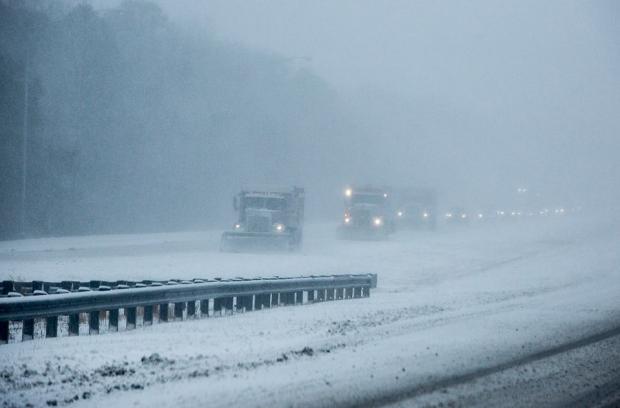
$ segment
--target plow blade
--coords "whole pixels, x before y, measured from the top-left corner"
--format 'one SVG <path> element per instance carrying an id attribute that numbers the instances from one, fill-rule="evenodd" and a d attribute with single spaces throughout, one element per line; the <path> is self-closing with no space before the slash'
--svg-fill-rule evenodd
<path id="1" fill-rule="evenodd" d="M 370 241 L 386 240 L 388 239 L 388 235 L 387 231 L 382 228 L 379 229 L 370 227 L 366 228 L 362 227 L 340 227 L 338 231 L 338 238 L 345 240 L 372 240 Z"/>
<path id="2" fill-rule="evenodd" d="M 267 251 L 283 251 L 295 249 L 291 243 L 291 238 L 289 234 L 264 233 L 242 232 L 224 232 L 221 239 L 220 248 L 220 252 Z"/>

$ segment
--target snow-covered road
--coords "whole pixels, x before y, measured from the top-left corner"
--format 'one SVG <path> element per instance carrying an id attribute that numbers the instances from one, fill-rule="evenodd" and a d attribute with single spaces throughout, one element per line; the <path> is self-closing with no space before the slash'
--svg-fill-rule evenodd
<path id="1" fill-rule="evenodd" d="M 5 406 L 75 403 L 99 406 L 119 405 L 146 406 L 317 406 L 366 404 L 388 400 L 387 395 L 404 395 L 400 405 L 451 402 L 493 406 L 507 395 L 487 392 L 490 382 L 481 380 L 448 393 L 429 392 L 411 399 L 408 389 L 442 379 L 489 367 L 620 325 L 620 230 L 617 225 L 581 219 L 559 218 L 513 223 L 473 225 L 469 228 L 445 228 L 438 231 L 401 233 L 387 242 L 352 242 L 335 240 L 334 225 L 311 225 L 307 230 L 304 250 L 299 254 L 220 254 L 217 250 L 219 233 L 211 232 L 47 239 L 0 243 L 0 278 L 60 280 L 65 279 L 147 279 L 359 273 L 379 273 L 379 285 L 370 298 L 282 308 L 197 321 L 162 324 L 130 332 L 87 337 L 75 337 L 0 346 L 0 394 Z M 617 341 L 613 338 L 578 355 L 582 367 L 604 367 L 595 377 L 601 382 L 620 377 Z M 539 366 L 535 380 L 530 372 L 528 386 L 552 377 L 572 386 L 574 397 L 557 387 L 556 404 L 592 391 L 598 380 L 583 380 L 565 371 L 566 383 L 561 380 L 563 369 L 545 377 Z M 536 403 L 534 392 L 527 393 L 511 401 L 511 405 Z M 607 364 L 593 364 L 590 356 L 598 356 L 603 349 Z M 529 376 L 518 370 L 502 376 L 521 379 Z M 572 364 L 537 362 L 544 367 L 566 367 Z M 505 384 L 496 374 L 491 384 Z"/>

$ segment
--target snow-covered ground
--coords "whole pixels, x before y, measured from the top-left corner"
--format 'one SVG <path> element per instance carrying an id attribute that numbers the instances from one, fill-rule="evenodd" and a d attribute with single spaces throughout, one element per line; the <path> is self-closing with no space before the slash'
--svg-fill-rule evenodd
<path id="1" fill-rule="evenodd" d="M 356 405 L 436 379 L 486 367 L 620 324 L 620 230 L 617 224 L 569 217 L 496 224 L 486 223 L 460 228 L 443 228 L 435 232 L 403 232 L 384 242 L 336 240 L 333 224 L 310 225 L 306 231 L 304 250 L 298 254 L 231 254 L 218 252 L 219 232 L 108 236 L 0 242 L 0 279 L 41 280 L 82 279 L 148 279 L 360 273 L 378 273 L 379 285 L 369 298 L 273 309 L 226 317 L 162 324 L 125 333 L 55 339 L 0 346 L 0 396 L 5 406 L 69 402 L 97 406 L 266 406 L 301 406 Z M 445 393 L 425 394 L 424 405 L 447 401 Z"/>

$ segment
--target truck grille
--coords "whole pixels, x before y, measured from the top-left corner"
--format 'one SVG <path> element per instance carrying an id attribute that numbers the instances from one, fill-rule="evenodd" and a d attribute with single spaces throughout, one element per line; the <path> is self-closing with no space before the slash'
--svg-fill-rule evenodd
<path id="1" fill-rule="evenodd" d="M 271 221 L 270 217 L 253 215 L 247 217 L 247 231 L 252 232 L 271 232 Z"/>

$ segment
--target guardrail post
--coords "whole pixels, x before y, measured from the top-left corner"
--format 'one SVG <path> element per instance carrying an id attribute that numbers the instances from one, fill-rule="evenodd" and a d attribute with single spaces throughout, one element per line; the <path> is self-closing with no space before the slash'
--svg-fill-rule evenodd
<path id="1" fill-rule="evenodd" d="M 33 339 L 40 339 L 45 338 L 46 334 L 46 319 L 44 318 L 35 318 L 34 320 L 34 324 Z"/>
<path id="2" fill-rule="evenodd" d="M 79 313 L 78 328 L 78 333 L 80 336 L 84 335 L 88 335 L 90 331 L 89 324 L 89 313 Z"/>
<path id="3" fill-rule="evenodd" d="M 161 312 L 159 303 L 151 306 L 152 310 L 152 320 L 151 318 L 152 324 L 156 324 L 160 323 L 160 320 Z"/>
<path id="4" fill-rule="evenodd" d="M 127 330 L 131 330 L 136 328 L 136 307 L 130 307 L 125 309 L 126 311 L 126 328 Z"/>
<path id="5" fill-rule="evenodd" d="M 143 324 L 144 326 L 148 326 L 153 324 L 153 306 L 151 305 L 147 305 L 149 306 L 144 306 L 144 311 Z"/>
<path id="6" fill-rule="evenodd" d="M 31 340 L 33 339 L 34 331 L 34 319 L 25 319 L 23 322 L 23 331 L 22 329 L 23 337 L 23 341 Z"/>
<path id="7" fill-rule="evenodd" d="M 159 318 L 160 322 L 168 322 L 169 320 L 168 318 L 169 314 L 168 310 L 169 306 L 166 302 L 165 304 L 160 304 L 159 307 Z"/>
<path id="8" fill-rule="evenodd" d="M 347 299 L 351 299 L 353 296 L 353 288 L 349 287 L 345 289 L 345 298 Z"/>
<path id="9" fill-rule="evenodd" d="M 119 316 L 118 309 L 113 309 L 109 311 L 109 326 L 108 328 L 110 332 L 117 332 L 118 330 L 118 324 Z"/>
<path id="10" fill-rule="evenodd" d="M 195 300 L 197 301 L 192 301 L 192 302 L 194 306 L 194 318 L 196 319 L 200 319 L 202 316 L 202 302 L 199 300 Z"/>
<path id="11" fill-rule="evenodd" d="M 107 310 L 102 310 L 98 312 L 99 314 L 98 318 L 99 322 L 99 334 L 109 333 L 109 311 Z"/>
<path id="12" fill-rule="evenodd" d="M 234 308 L 235 300 L 233 296 L 225 298 L 224 304 L 226 309 L 226 312 L 224 313 L 232 315 L 234 312 Z"/>
<path id="13" fill-rule="evenodd" d="M 67 315 L 61 315 L 57 317 L 57 336 L 60 337 L 65 337 L 69 335 L 69 316 Z"/>
<path id="14" fill-rule="evenodd" d="M 99 332 L 99 313 L 98 311 L 94 311 L 89 313 L 89 334 L 98 334 Z"/>
<path id="15" fill-rule="evenodd" d="M 328 288 L 326 291 L 326 297 L 328 301 L 333 301 L 334 299 L 334 288 Z"/>
<path id="16" fill-rule="evenodd" d="M 9 337 L 9 321 L 3 321 L 1 322 L 0 323 L 0 343 L 4 344 L 8 343 Z"/>
<path id="17" fill-rule="evenodd" d="M 79 335 L 79 314 L 72 314 L 70 315 L 69 316 L 69 325 L 68 330 L 69 332 L 69 336 L 75 336 Z"/>
<path id="18" fill-rule="evenodd" d="M 8 321 L 8 343 L 17 343 L 23 341 L 23 321 Z"/>
<path id="19" fill-rule="evenodd" d="M 214 314 L 215 315 L 219 315 L 220 317 L 223 313 L 222 310 L 223 306 L 222 308 L 222 298 L 216 298 L 215 297 L 213 306 Z M 240 298 L 238 296 L 237 301 L 238 306 L 239 304 L 239 300 Z"/>
<path id="20" fill-rule="evenodd" d="M 263 295 L 263 307 L 268 308 L 270 308 L 272 303 L 271 302 L 271 293 L 267 293 Z"/>
<path id="21" fill-rule="evenodd" d="M 355 287 L 353 290 L 353 297 L 356 298 L 360 298 L 362 295 L 362 288 L 360 287 Z"/>
<path id="22" fill-rule="evenodd" d="M 200 304 L 201 316 L 205 316 L 206 317 L 210 316 L 209 303 L 209 299 L 205 299 L 200 301 Z"/>
<path id="23" fill-rule="evenodd" d="M 238 296 L 237 295 L 235 304 L 236 310 L 236 311 L 241 312 L 245 312 L 246 306 L 245 304 L 247 299 L 245 296 Z"/>
<path id="24" fill-rule="evenodd" d="M 136 318 L 135 323 L 135 327 L 143 327 L 144 325 L 144 320 L 145 310 L 144 306 L 138 306 L 135 308 Z"/>
<path id="25" fill-rule="evenodd" d="M 183 321 L 187 319 L 187 304 L 184 302 L 176 302 L 174 308 L 174 312 L 175 320 L 183 320 Z"/>
<path id="26" fill-rule="evenodd" d="M 45 337 L 57 337 L 58 335 L 58 317 L 56 316 L 52 316 L 54 317 L 50 317 L 46 318 L 45 331 L 46 329 Z"/>
<path id="27" fill-rule="evenodd" d="M 175 319 L 175 303 L 168 303 L 167 312 L 167 321 L 170 322 L 174 321 Z"/>
<path id="28" fill-rule="evenodd" d="M 344 298 L 344 288 L 337 288 L 336 291 L 336 299 L 341 300 Z"/>
<path id="29" fill-rule="evenodd" d="M 118 316 L 117 327 L 117 331 L 125 331 L 127 328 L 127 309 L 125 308 L 120 308 L 118 309 L 117 310 Z"/>
<path id="30" fill-rule="evenodd" d="M 263 295 L 261 294 L 256 294 L 255 297 L 255 310 L 261 310 L 263 307 Z"/>

